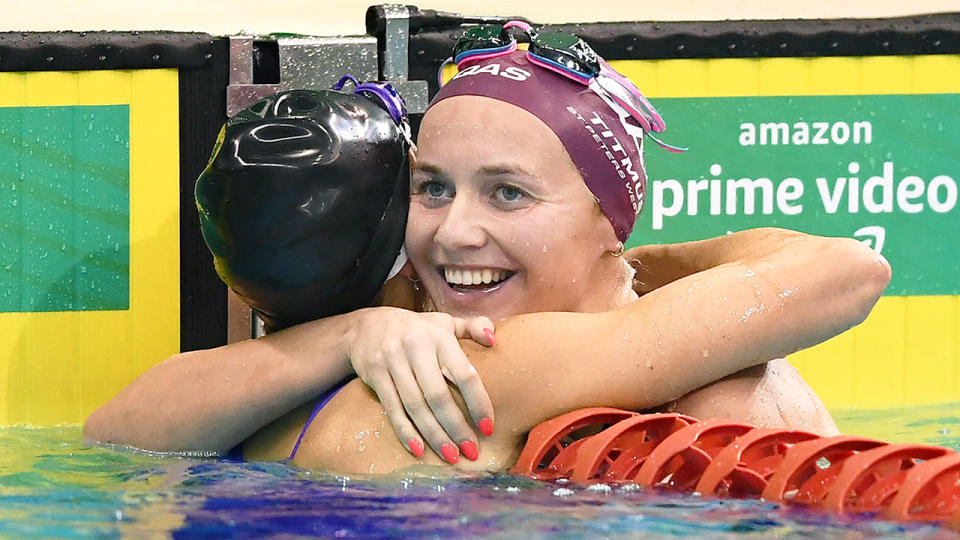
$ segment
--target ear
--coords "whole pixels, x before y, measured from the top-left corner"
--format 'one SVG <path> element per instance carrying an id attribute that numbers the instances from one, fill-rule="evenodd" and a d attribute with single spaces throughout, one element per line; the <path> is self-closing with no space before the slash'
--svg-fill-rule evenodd
<path id="1" fill-rule="evenodd" d="M 624 243 L 619 240 L 610 221 L 599 206 L 599 202 L 595 200 L 594 209 L 594 224 L 603 252 L 617 256 L 622 255 L 624 248 Z"/>

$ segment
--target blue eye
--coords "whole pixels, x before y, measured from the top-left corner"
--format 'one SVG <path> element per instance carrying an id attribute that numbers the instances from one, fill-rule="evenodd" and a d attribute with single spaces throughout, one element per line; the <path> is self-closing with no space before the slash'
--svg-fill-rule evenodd
<path id="1" fill-rule="evenodd" d="M 435 180 L 426 180 L 417 183 L 413 186 L 411 196 L 417 198 L 423 203 L 431 207 L 437 207 L 446 204 L 455 197 L 455 191 L 453 186 L 443 182 Z"/>
<path id="2" fill-rule="evenodd" d="M 523 190 L 514 186 L 506 185 L 502 185 L 497 187 L 496 193 L 498 198 L 506 202 L 516 202 L 523 198 L 526 194 Z"/>
<path id="3" fill-rule="evenodd" d="M 443 197 L 446 193 L 446 188 L 441 184 L 437 182 L 428 182 L 421 186 L 422 191 L 427 195 L 431 197 L 438 198 Z"/>
<path id="4" fill-rule="evenodd" d="M 428 198 L 438 199 L 453 196 L 452 188 L 444 183 L 432 180 L 428 180 L 421 183 L 416 186 L 414 193 L 422 194 Z"/>

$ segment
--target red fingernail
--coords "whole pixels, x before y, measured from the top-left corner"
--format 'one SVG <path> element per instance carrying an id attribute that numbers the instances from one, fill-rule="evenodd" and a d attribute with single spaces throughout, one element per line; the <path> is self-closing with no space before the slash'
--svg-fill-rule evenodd
<path id="1" fill-rule="evenodd" d="M 452 464 L 456 464 L 459 460 L 459 453 L 455 445 L 451 443 L 444 443 L 441 447 L 441 452 L 444 457 L 448 462 Z"/>
<path id="2" fill-rule="evenodd" d="M 493 330 L 488 328 L 484 328 L 483 331 L 484 334 L 487 338 L 490 344 L 490 346 L 494 346 L 496 342 L 495 339 Z"/>
<path id="3" fill-rule="evenodd" d="M 411 438 L 408 442 L 409 449 L 415 456 L 419 458 L 424 455 L 424 447 L 422 443 L 418 440 Z"/>
<path id="4" fill-rule="evenodd" d="M 485 417 L 479 421 L 478 426 L 482 434 L 488 437 L 492 435 L 493 431 L 493 421 L 489 417 Z"/>
<path id="5" fill-rule="evenodd" d="M 466 441 L 460 444 L 460 450 L 467 459 L 475 462 L 478 458 L 478 449 L 475 443 L 471 441 Z"/>

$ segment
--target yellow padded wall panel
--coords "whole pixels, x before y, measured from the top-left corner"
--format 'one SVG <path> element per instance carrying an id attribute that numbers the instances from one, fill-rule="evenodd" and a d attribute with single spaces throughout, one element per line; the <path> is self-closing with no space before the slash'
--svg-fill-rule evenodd
<path id="1" fill-rule="evenodd" d="M 107 220 L 124 231 L 115 238 L 107 234 L 97 240 L 121 254 L 128 249 L 127 267 L 115 269 L 124 280 L 119 305 L 96 306 L 101 289 L 73 291 L 75 306 L 31 308 L 25 298 L 23 310 L 7 308 L 0 317 L 0 424 L 47 425 L 77 423 L 145 369 L 179 350 L 179 251 L 178 78 L 176 69 L 66 72 L 0 73 L 0 112 L 27 120 L 53 114 L 75 119 L 75 126 L 65 129 L 65 138 L 46 149 L 40 137 L 9 134 L 0 144 L 8 145 L 6 156 L 20 166 L 33 159 L 50 161 L 44 167 L 61 180 L 22 178 L 20 192 L 11 196 L 26 203 L 32 198 L 58 212 L 64 208 L 73 214 L 56 222 L 68 229 L 48 233 L 32 230 L 44 217 L 18 218 L 28 225 L 11 231 L 21 230 L 20 247 L 33 243 L 42 261 L 45 248 L 56 254 L 58 240 L 62 240 L 59 250 L 75 257 L 77 265 L 73 270 L 78 285 L 97 253 L 73 252 L 84 240 L 90 225 Z M 124 178 L 123 184 L 105 184 L 106 194 L 129 203 L 117 216 L 95 207 L 96 193 L 89 192 L 97 171 L 111 166 L 97 163 L 97 147 L 84 148 L 84 129 L 97 130 L 101 121 L 122 118 L 115 145 L 128 145 L 129 153 L 123 160 L 129 170 L 109 170 L 111 178 Z M 21 279 L 25 292 L 38 278 L 25 269 Z M 10 158 L 10 146 L 27 148 L 23 156 Z M 116 222 L 118 216 L 129 216 L 128 222 Z"/>

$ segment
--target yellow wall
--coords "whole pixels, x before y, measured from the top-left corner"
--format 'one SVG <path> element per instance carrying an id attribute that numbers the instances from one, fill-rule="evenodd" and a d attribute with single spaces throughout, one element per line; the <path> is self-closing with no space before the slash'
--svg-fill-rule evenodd
<path id="1" fill-rule="evenodd" d="M 126 71 L 0 73 L 0 107 L 92 105 L 129 105 L 130 154 L 129 159 L 129 308 L 124 310 L 0 313 L 0 426 L 19 423 L 47 425 L 79 422 L 153 364 L 180 350 L 178 74 L 174 69 Z"/>

